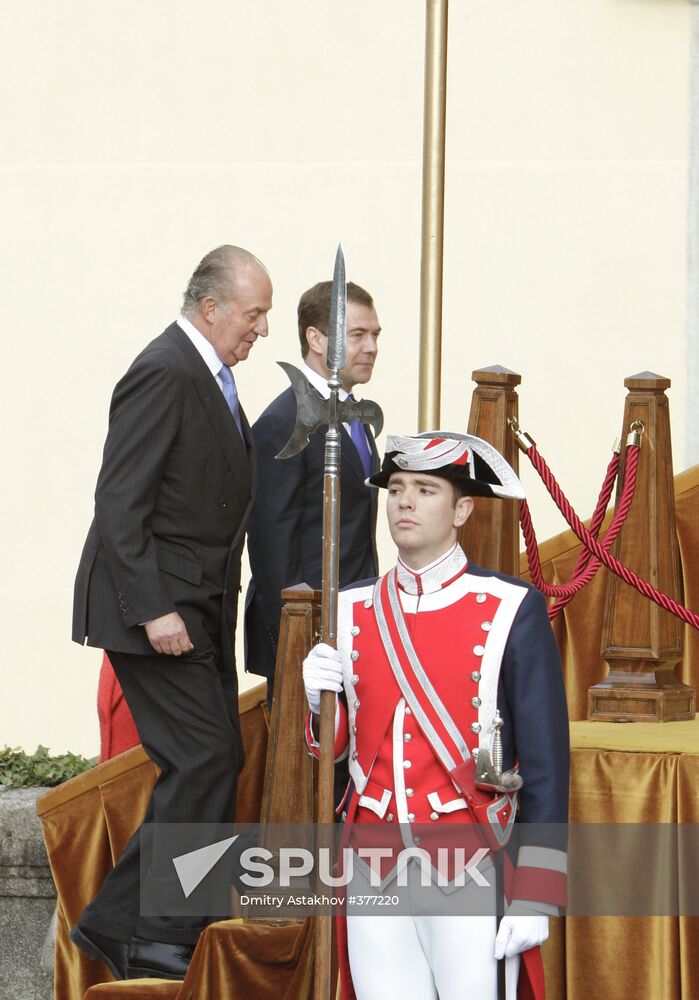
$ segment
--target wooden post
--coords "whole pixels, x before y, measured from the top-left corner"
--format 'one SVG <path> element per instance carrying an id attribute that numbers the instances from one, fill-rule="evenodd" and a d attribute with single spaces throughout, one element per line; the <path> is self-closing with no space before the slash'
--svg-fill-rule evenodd
<path id="1" fill-rule="evenodd" d="M 683 624 L 674 616 L 646 598 L 609 572 L 602 640 L 602 655 L 610 669 L 608 678 L 588 690 L 588 719 L 600 721 L 639 721 L 656 722 L 693 719 L 695 712 L 695 691 L 676 677 L 675 668 L 683 653 Z M 669 407 L 665 390 L 670 387 L 671 381 L 647 371 L 625 379 L 627 390 L 621 443 L 626 441 L 632 422 L 642 421 L 644 428 L 634 499 L 625 524 L 613 549 L 616 557 L 661 591 L 677 600 L 682 601 L 682 581 L 676 529 Z M 619 481 L 623 483 L 623 450 Z"/>
<path id="2" fill-rule="evenodd" d="M 313 823 L 313 760 L 303 746 L 303 736 L 307 707 L 302 675 L 302 661 L 318 637 L 320 614 L 320 591 L 313 590 L 304 583 L 283 591 L 282 597 L 285 602 L 282 612 L 275 675 L 275 681 L 261 813 L 261 824 Z"/>
<path id="3" fill-rule="evenodd" d="M 275 682 L 260 820 L 263 832 L 262 843 L 275 853 L 283 845 L 277 842 L 280 831 L 275 834 L 275 825 L 306 824 L 310 827 L 315 821 L 314 793 L 315 777 L 314 759 L 306 750 L 303 737 L 306 715 L 308 709 L 302 674 L 302 661 L 320 636 L 321 592 L 304 584 L 299 584 L 282 591 L 283 606 L 280 624 L 280 634 L 275 671 Z M 329 916 L 317 916 L 315 920 L 315 936 L 325 930 L 326 969 L 320 973 L 316 963 L 313 970 L 314 988 L 322 981 L 325 990 L 334 991 L 338 974 L 336 949 Z M 264 918 L 262 924 L 295 923 L 293 919 Z"/>
<path id="4" fill-rule="evenodd" d="M 519 577 L 519 511 L 517 503 L 510 500 L 496 500 L 476 497 L 474 513 L 461 529 L 459 541 L 470 560 L 483 567 Z M 473 371 L 472 378 L 478 385 L 473 393 L 467 432 L 482 438 L 494 446 L 517 472 L 519 467 L 519 449 L 507 422 L 508 418 L 518 418 L 518 397 L 515 389 L 521 382 L 521 376 L 499 365 Z"/>

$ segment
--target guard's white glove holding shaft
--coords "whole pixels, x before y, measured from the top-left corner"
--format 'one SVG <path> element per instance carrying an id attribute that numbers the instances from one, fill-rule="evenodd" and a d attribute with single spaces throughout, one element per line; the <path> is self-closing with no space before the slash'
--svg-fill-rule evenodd
<path id="1" fill-rule="evenodd" d="M 314 714 L 320 714 L 321 692 L 325 690 L 340 692 L 343 686 L 342 679 L 342 668 L 340 654 L 337 650 L 325 643 L 320 643 L 313 647 L 303 662 L 303 677 L 308 704 Z"/>
<path id="2" fill-rule="evenodd" d="M 543 943 L 549 937 L 548 917 L 540 914 L 524 915 L 517 915 L 506 913 L 501 922 L 495 941 L 495 959 L 510 958 Z"/>

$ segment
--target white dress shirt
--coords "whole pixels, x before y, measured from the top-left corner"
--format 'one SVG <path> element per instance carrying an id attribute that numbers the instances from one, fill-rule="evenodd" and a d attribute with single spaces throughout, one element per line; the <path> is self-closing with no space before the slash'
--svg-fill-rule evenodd
<path id="1" fill-rule="evenodd" d="M 197 328 L 186 316 L 180 315 L 176 322 L 190 340 L 215 378 L 218 386 L 223 394 L 223 384 L 219 374 L 223 363 L 218 356 L 212 344 Z"/>

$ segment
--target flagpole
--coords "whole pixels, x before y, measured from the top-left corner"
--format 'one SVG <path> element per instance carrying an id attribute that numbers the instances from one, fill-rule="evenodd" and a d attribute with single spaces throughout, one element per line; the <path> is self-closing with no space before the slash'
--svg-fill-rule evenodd
<path id="1" fill-rule="evenodd" d="M 423 149 L 420 319 L 418 430 L 436 429 L 440 423 L 441 383 L 441 339 L 442 317 L 443 251 L 447 67 L 448 0 L 426 0 Z"/>

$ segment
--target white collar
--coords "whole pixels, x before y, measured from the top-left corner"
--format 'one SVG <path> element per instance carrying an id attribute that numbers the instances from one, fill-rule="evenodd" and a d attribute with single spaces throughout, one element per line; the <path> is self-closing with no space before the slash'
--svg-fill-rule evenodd
<path id="1" fill-rule="evenodd" d="M 324 377 L 309 366 L 304 359 L 301 366 L 301 370 L 308 380 L 321 394 L 326 399 L 330 397 L 330 391 L 328 387 L 327 381 Z M 341 387 L 339 390 L 339 398 L 342 402 L 347 399 L 349 394 Z"/>
<path id="2" fill-rule="evenodd" d="M 399 557 L 397 561 L 397 576 L 399 585 L 405 592 L 413 595 L 428 594 L 439 591 L 444 585 L 458 575 L 469 562 L 459 544 L 455 542 L 451 548 L 431 563 L 417 570 L 413 570 L 406 566 Z"/>
<path id="3" fill-rule="evenodd" d="M 217 377 L 221 369 L 223 364 L 211 343 L 186 316 L 180 315 L 177 320 L 177 324 L 188 337 L 213 375 Z"/>

